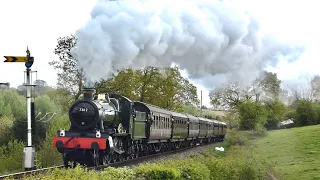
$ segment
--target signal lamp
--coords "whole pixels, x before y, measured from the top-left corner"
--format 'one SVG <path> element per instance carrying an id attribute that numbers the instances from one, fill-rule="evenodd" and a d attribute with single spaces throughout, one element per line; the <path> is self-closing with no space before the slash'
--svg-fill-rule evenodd
<path id="1" fill-rule="evenodd" d="M 33 65 L 34 59 L 34 57 L 29 57 L 26 63 L 25 64 L 26 67 L 29 68 Z"/>

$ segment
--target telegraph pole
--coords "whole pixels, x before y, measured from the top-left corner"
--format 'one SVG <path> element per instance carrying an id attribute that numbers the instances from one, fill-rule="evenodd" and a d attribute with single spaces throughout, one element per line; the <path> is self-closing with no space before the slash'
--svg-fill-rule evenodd
<path id="1" fill-rule="evenodd" d="M 31 123 L 32 119 L 31 96 L 32 96 L 31 91 L 31 87 L 33 86 L 31 83 L 31 65 L 32 67 L 34 61 L 34 57 L 31 56 L 28 48 L 27 46 L 26 56 L 3 56 L 7 59 L 3 62 L 25 62 L 26 70 L 26 88 L 27 92 L 26 96 L 27 106 L 27 144 L 24 148 L 24 166 L 25 170 L 33 170 L 35 169 L 34 162 L 35 153 L 35 149 L 32 145 L 32 130 Z"/>
<path id="2" fill-rule="evenodd" d="M 200 117 L 202 114 L 202 89 L 201 91 L 201 99 L 200 112 Z"/>

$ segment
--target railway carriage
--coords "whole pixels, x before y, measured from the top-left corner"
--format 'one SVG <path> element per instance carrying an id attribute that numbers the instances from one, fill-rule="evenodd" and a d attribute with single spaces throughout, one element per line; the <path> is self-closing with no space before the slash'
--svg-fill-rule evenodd
<path id="1" fill-rule="evenodd" d="M 188 138 L 188 133 L 190 129 L 189 126 L 190 122 L 188 120 L 188 116 L 184 114 L 176 112 L 174 112 L 170 111 L 172 120 L 172 134 L 171 138 L 173 141 L 176 140 L 183 140 L 187 138 Z M 195 127 L 190 127 L 193 128 L 197 128 Z"/>
<path id="2" fill-rule="evenodd" d="M 219 121 L 215 120 L 213 120 L 213 126 L 214 124 L 213 133 L 214 137 L 218 137 L 219 135 Z"/>
<path id="3" fill-rule="evenodd" d="M 227 127 L 225 123 L 168 110 L 152 105 L 137 101 L 132 101 L 128 98 L 117 94 L 103 94 L 95 95 L 93 89 L 83 89 L 83 99 L 74 103 L 69 110 L 69 116 L 71 124 L 69 131 L 63 130 L 58 131 L 57 135 L 53 140 L 53 145 L 62 154 L 66 167 L 69 161 L 78 162 L 82 164 L 95 166 L 137 157 L 159 152 L 172 150 L 191 146 L 212 141 L 223 140 Z"/>
<path id="4" fill-rule="evenodd" d="M 199 118 L 191 115 L 187 115 L 189 124 L 188 125 L 188 139 L 194 139 L 198 138 L 200 132 L 199 125 Z"/>
<path id="5" fill-rule="evenodd" d="M 171 138 L 171 116 L 170 112 L 152 105 L 141 102 L 135 101 L 133 104 L 134 113 L 139 114 L 143 113 L 145 118 L 144 121 L 144 125 L 139 127 L 135 127 L 135 129 L 141 128 L 145 131 L 147 135 L 146 138 L 151 141 L 158 140 L 167 140 Z"/>
<path id="6" fill-rule="evenodd" d="M 199 138 L 203 138 L 207 137 L 208 133 L 208 120 L 204 118 L 200 117 L 198 117 L 199 121 L 199 127 L 200 131 L 199 134 Z"/>

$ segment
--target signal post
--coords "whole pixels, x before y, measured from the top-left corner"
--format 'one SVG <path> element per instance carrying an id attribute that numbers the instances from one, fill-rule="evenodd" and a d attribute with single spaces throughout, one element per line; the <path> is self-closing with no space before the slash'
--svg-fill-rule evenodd
<path id="1" fill-rule="evenodd" d="M 34 59 L 35 58 L 30 55 L 30 52 L 27 47 L 27 56 L 3 56 L 7 59 L 3 62 L 25 62 L 26 70 L 26 85 L 27 94 L 26 92 L 27 110 L 27 144 L 24 148 L 24 169 L 27 170 L 32 170 L 36 169 L 35 164 L 34 166 L 35 149 L 33 145 L 32 144 L 32 129 L 31 125 L 32 117 L 32 112 L 34 112 L 34 104 L 30 101 L 32 101 L 32 96 L 31 89 L 33 85 L 32 86 L 31 77 L 31 66 L 33 65 Z"/>

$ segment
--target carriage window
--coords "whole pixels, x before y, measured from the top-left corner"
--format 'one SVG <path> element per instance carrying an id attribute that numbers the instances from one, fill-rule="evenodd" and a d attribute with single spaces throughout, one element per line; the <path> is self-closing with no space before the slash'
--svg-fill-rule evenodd
<path id="1" fill-rule="evenodd" d="M 161 128 L 164 129 L 164 117 L 161 117 L 161 124 L 162 124 Z"/>
<path id="2" fill-rule="evenodd" d="M 167 123 L 168 125 L 167 121 L 167 118 L 165 118 L 165 129 L 167 129 Z"/>
<path id="3" fill-rule="evenodd" d="M 164 128 L 167 129 L 168 129 L 168 123 L 167 118 L 164 118 L 165 125 Z"/>

